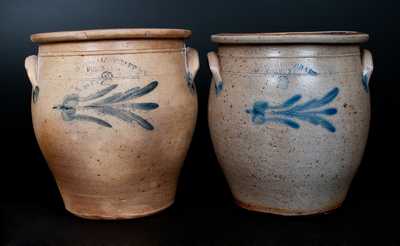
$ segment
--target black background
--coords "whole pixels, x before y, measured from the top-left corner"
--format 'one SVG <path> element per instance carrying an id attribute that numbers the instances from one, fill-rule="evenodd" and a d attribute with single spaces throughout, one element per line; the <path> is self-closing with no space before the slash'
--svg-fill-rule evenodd
<path id="1" fill-rule="evenodd" d="M 63 0 L 29 1 L 16 0 L 0 2 L 0 116 L 1 131 L 0 202 L 0 245 L 363 245 L 370 243 L 377 245 L 400 245 L 398 218 L 400 206 L 399 181 L 399 162 L 395 151 L 398 146 L 398 124 L 396 120 L 400 106 L 398 102 L 399 84 L 398 78 L 400 53 L 399 5 L 398 0 L 342 0 L 334 1 L 312 0 L 219 1 L 215 0 L 192 1 L 130 0 Z M 25 73 L 23 63 L 25 56 L 36 53 L 38 47 L 30 42 L 29 35 L 38 32 L 121 27 L 148 27 L 187 28 L 194 32 L 187 44 L 198 49 L 201 57 L 201 68 L 196 79 L 199 98 L 199 117 L 193 141 L 180 178 L 176 202 L 171 208 L 159 214 L 142 219 L 122 221 L 89 221 L 78 218 L 65 211 L 53 178 L 41 154 L 33 134 L 30 112 L 30 98 L 31 88 Z M 371 82 L 372 116 L 370 135 L 362 164 L 342 208 L 329 215 L 294 218 L 260 214 L 246 211 L 235 207 L 228 187 L 216 160 L 210 139 L 207 124 L 207 102 L 209 83 L 211 75 L 205 58 L 208 51 L 215 49 L 215 45 L 210 42 L 210 33 L 226 32 L 317 31 L 315 30 L 352 30 L 370 33 L 372 39 L 363 46 L 373 51 L 375 68 Z"/>

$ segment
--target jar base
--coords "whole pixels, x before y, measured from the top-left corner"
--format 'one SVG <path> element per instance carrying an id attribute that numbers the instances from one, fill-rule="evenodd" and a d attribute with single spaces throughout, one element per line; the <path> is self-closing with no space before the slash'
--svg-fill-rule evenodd
<path id="1" fill-rule="evenodd" d="M 235 199 L 235 202 L 238 206 L 247 210 L 264 213 L 266 213 L 285 216 L 308 216 L 315 215 L 328 214 L 333 212 L 337 209 L 341 207 L 342 203 L 337 204 L 333 206 L 315 210 L 304 210 L 304 211 L 275 208 L 268 207 L 256 205 L 247 204 L 247 203 Z"/>
<path id="2" fill-rule="evenodd" d="M 146 211 L 136 212 L 120 213 L 112 215 L 106 215 L 89 213 L 85 213 L 79 212 L 67 207 L 65 207 L 66 210 L 76 216 L 81 218 L 95 220 L 123 220 L 139 218 L 149 216 L 160 212 L 170 207 L 174 202 L 174 200 L 170 201 L 167 205 L 154 209 Z"/>

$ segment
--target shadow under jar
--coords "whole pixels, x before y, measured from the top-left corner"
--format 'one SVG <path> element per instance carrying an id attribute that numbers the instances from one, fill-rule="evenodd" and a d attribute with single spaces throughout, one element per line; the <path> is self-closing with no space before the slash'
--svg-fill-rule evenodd
<path id="1" fill-rule="evenodd" d="M 172 29 L 111 29 L 33 34 L 31 40 L 40 44 L 37 56 L 26 57 L 25 66 L 33 87 L 31 111 L 36 138 L 54 176 L 62 196 L 67 210 L 81 217 L 93 219 L 120 219 L 140 217 L 155 213 L 168 207 L 173 203 L 179 174 L 193 134 L 197 113 L 197 96 L 193 80 L 199 67 L 198 55 L 196 51 L 185 46 L 184 39 L 191 35 L 190 30 Z"/>
<path id="2" fill-rule="evenodd" d="M 213 52 L 208 54 L 210 68 L 213 76 L 209 100 L 209 123 L 212 139 L 218 160 L 221 165 L 237 204 L 242 207 L 250 210 L 285 215 L 307 215 L 327 212 L 341 206 L 362 158 L 368 135 L 370 115 L 370 100 L 368 83 L 373 69 L 371 53 L 366 50 L 360 51 L 359 44 L 368 41 L 368 34 L 353 32 L 312 32 L 305 33 L 216 34 L 211 39 L 218 44 L 218 54 Z"/>

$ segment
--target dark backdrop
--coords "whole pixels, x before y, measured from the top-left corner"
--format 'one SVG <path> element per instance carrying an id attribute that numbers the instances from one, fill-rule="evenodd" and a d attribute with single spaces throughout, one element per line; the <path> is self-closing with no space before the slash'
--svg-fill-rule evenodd
<path id="1" fill-rule="evenodd" d="M 235 0 L 226 1 L 210 0 L 197 1 L 125 0 L 54 0 L 36 1 L 20 0 L 4 1 L 0 2 L 0 71 L 1 75 L 0 94 L 1 153 L 0 164 L 0 245 L 364 245 L 367 241 L 380 245 L 400 245 L 398 220 L 400 204 L 399 183 L 399 163 L 395 150 L 398 146 L 398 123 L 395 116 L 399 113 L 399 83 L 397 75 L 399 71 L 400 43 L 398 0 L 284 0 L 245 1 Z M 29 41 L 30 34 L 39 32 L 120 27 L 158 27 L 191 29 L 194 33 L 188 44 L 200 50 L 201 68 L 196 79 L 199 98 L 199 117 L 193 141 L 180 178 L 176 203 L 169 209 L 157 215 L 142 219 L 125 221 L 89 221 L 77 218 L 65 211 L 55 183 L 39 149 L 33 134 L 30 112 L 30 98 L 31 88 L 24 70 L 23 63 L 25 56 L 36 53 L 37 47 Z M 370 135 L 364 159 L 343 207 L 330 215 L 301 218 L 291 218 L 247 212 L 234 206 L 229 189 L 215 158 L 207 125 L 207 101 L 210 77 L 206 56 L 207 52 L 216 48 L 209 40 L 212 33 L 229 32 L 318 31 L 316 30 L 352 30 L 370 33 L 372 39 L 364 46 L 370 49 L 374 55 L 375 69 L 371 82 L 372 116 Z"/>

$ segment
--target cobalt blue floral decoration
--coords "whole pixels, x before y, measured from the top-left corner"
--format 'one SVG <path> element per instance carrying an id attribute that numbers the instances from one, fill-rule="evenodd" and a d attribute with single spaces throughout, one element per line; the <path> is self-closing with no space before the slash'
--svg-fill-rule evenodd
<path id="1" fill-rule="evenodd" d="M 251 109 L 247 109 L 246 112 L 251 115 L 252 122 L 255 124 L 262 124 L 269 123 L 284 124 L 292 128 L 296 129 L 300 128 L 300 124 L 295 120 L 303 121 L 320 126 L 331 132 L 335 132 L 337 130 L 330 121 L 324 118 L 324 116 L 331 116 L 337 114 L 337 109 L 332 107 L 328 108 L 322 108 L 332 102 L 337 96 L 340 90 L 336 87 L 331 90 L 323 97 L 320 99 L 312 99 L 303 103 L 299 103 L 302 97 L 300 94 L 295 95 L 279 105 L 271 105 L 266 101 L 256 101 Z"/>
<path id="2" fill-rule="evenodd" d="M 131 111 L 138 110 L 153 110 L 160 106 L 156 103 L 151 102 L 137 103 L 129 103 L 128 100 L 146 95 L 155 89 L 158 85 L 158 81 L 153 81 L 141 88 L 139 87 L 134 87 L 123 92 L 119 92 L 106 96 L 118 86 L 117 84 L 110 85 L 103 89 L 98 91 L 91 95 L 84 97 L 74 94 L 67 95 L 64 99 L 61 105 L 55 106 L 52 108 L 60 111 L 63 119 L 67 121 L 77 120 L 81 121 L 92 122 L 102 126 L 111 128 L 113 126 L 110 123 L 100 118 L 76 112 L 81 111 L 88 111 L 88 110 L 99 113 L 103 115 L 109 115 L 126 122 L 131 123 L 135 122 L 145 129 L 150 130 L 154 129 L 153 125 L 145 119 Z M 86 103 L 85 106 L 81 104 Z"/>

